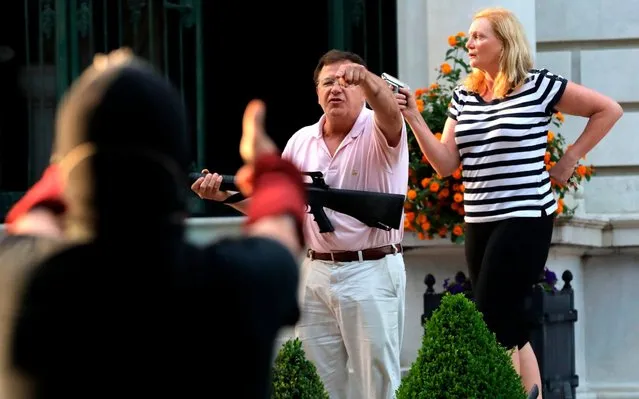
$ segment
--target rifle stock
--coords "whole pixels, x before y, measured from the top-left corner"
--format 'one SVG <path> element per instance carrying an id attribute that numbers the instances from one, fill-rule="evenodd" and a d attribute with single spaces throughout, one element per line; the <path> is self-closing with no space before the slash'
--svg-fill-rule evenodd
<path id="1" fill-rule="evenodd" d="M 316 201 L 325 207 L 352 217 L 369 226 L 387 231 L 400 228 L 401 220 L 405 199 L 405 195 L 341 189 L 321 189 L 314 187 L 309 187 L 309 193 L 310 201 Z"/>
<path id="2" fill-rule="evenodd" d="M 400 229 L 405 196 L 400 194 L 393 194 L 374 192 L 331 188 L 325 183 L 321 172 L 301 172 L 312 178 L 313 183 L 306 183 L 307 189 L 307 202 L 309 206 L 309 213 L 313 214 L 314 220 L 318 225 L 320 233 L 333 232 L 334 228 L 324 209 L 325 208 L 350 216 L 371 227 L 388 231 L 392 229 Z M 235 176 L 223 175 L 220 190 L 227 191 L 238 191 L 235 182 Z M 192 182 L 203 175 L 199 173 L 190 173 L 189 177 Z"/>

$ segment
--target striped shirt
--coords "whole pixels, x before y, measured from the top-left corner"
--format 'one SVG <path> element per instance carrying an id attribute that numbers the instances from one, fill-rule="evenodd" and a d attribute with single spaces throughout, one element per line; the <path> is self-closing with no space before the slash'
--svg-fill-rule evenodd
<path id="1" fill-rule="evenodd" d="M 523 84 L 505 97 L 486 102 L 477 93 L 471 92 L 462 85 L 455 88 L 448 113 L 449 117 L 456 120 L 455 138 L 462 165 L 462 177 L 465 189 L 464 196 L 465 221 L 469 223 L 494 221 L 514 217 L 540 217 L 544 212 L 551 215 L 558 207 L 552 191 L 549 174 L 545 169 L 544 156 L 546 151 L 548 131 L 555 105 L 560 99 L 567 84 L 567 80 L 546 70 L 532 69 Z"/>

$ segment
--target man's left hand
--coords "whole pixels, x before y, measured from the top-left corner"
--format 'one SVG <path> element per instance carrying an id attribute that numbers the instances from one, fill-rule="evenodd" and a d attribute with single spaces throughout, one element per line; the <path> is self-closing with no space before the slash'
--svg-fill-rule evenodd
<path id="1" fill-rule="evenodd" d="M 352 63 L 341 65 L 336 73 L 335 77 L 343 86 L 358 85 L 365 81 L 368 74 L 368 70 L 363 65 Z"/>

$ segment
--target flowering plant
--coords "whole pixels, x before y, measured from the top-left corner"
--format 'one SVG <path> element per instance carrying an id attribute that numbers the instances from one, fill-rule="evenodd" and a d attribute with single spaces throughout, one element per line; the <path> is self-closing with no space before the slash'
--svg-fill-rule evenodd
<path id="1" fill-rule="evenodd" d="M 407 125 L 409 150 L 409 181 L 405 207 L 405 217 L 404 226 L 406 230 L 415 232 L 419 240 L 432 239 L 436 236 L 443 238 L 449 236 L 452 242 L 462 244 L 464 239 L 464 214 L 463 197 L 464 189 L 461 166 L 450 176 L 446 177 L 439 176 L 421 151 L 410 126 Z M 462 31 L 455 35 L 448 38 L 449 48 L 446 52 L 445 59 L 438 69 L 438 75 L 435 82 L 426 88 L 420 88 L 415 91 L 416 102 L 419 110 L 426 123 L 435 136 L 440 140 L 454 88 L 459 84 L 462 73 L 470 74 L 471 68 L 465 60 L 467 53 L 466 44 L 468 39 Z M 558 213 L 569 217 L 573 214 L 576 207 L 570 208 L 564 205 L 564 197 L 570 191 L 576 191 L 583 180 L 589 181 L 594 172 L 594 167 L 578 164 L 572 177 L 567 185 L 561 186 L 552 181 L 552 188 L 558 201 Z M 565 139 L 558 131 L 564 122 L 564 116 L 558 112 L 552 116 L 552 125 L 556 127 L 557 131 L 549 130 L 547 151 L 544 158 L 548 170 L 564 155 Z"/>
<path id="2" fill-rule="evenodd" d="M 545 267 L 542 275 L 538 284 L 546 291 L 551 292 L 555 292 L 559 290 L 556 287 L 558 279 L 556 273 L 546 267 Z"/>
<path id="3" fill-rule="evenodd" d="M 472 289 L 470 280 L 466 276 L 463 272 L 459 271 L 456 274 L 452 282 L 450 278 L 444 279 L 443 285 L 444 291 L 452 294 L 463 293 L 470 293 Z"/>
<path id="4" fill-rule="evenodd" d="M 445 279 L 442 285 L 445 292 L 452 294 L 464 293 L 468 296 L 472 295 L 472 286 L 470 281 L 463 272 L 460 271 L 455 274 L 455 276 L 452 282 L 450 278 Z M 543 273 L 539 277 L 539 281 L 535 284 L 542 287 L 546 292 L 555 292 L 559 290 L 555 287 L 558 281 L 557 274 L 545 266 Z"/>

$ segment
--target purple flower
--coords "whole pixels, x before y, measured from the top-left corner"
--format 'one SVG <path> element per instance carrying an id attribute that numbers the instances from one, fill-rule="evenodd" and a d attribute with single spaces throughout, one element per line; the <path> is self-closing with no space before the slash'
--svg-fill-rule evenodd
<path id="1" fill-rule="evenodd" d="M 552 271 L 546 268 L 545 270 L 544 277 L 545 282 L 549 284 L 554 286 L 555 285 L 557 281 L 557 277 L 555 273 Z"/>
<path id="2" fill-rule="evenodd" d="M 448 290 L 451 294 L 456 294 L 464 292 L 464 289 L 462 285 L 458 284 L 453 284 L 455 285 L 450 286 Z"/>

